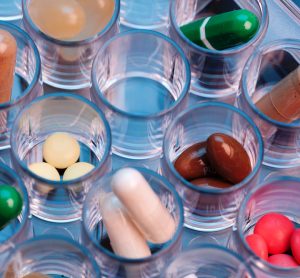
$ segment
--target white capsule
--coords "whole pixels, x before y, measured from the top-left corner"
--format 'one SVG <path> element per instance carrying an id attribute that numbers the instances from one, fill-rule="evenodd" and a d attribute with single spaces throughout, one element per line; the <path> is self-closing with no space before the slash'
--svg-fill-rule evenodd
<path id="1" fill-rule="evenodd" d="M 146 257 L 151 255 L 151 252 L 148 246 L 146 241 L 138 229 L 131 220 L 126 211 L 118 199 L 114 194 L 110 193 L 101 198 L 100 203 L 100 207 L 103 219 L 103 222 L 108 234 L 113 251 L 120 256 L 128 258 L 141 258 Z"/>
<path id="2" fill-rule="evenodd" d="M 175 222 L 172 216 L 140 172 L 131 168 L 124 168 L 115 173 L 112 179 L 111 185 L 114 192 L 124 206 L 135 223 L 149 242 L 160 244 L 165 242 L 171 239 L 175 232 L 176 228 Z"/>

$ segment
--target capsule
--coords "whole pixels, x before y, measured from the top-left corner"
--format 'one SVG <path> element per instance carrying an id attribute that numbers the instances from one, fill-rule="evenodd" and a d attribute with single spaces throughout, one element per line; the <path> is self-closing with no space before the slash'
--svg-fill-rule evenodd
<path id="1" fill-rule="evenodd" d="M 107 231 L 108 236 L 110 240 L 111 246 L 113 250 L 117 255 L 128 258 L 141 258 L 146 257 L 151 255 L 150 249 L 146 241 L 143 236 L 135 225 L 130 218 L 127 213 L 123 206 L 118 199 L 114 194 L 110 193 L 111 194 L 105 194 L 100 200 L 100 206 L 104 225 Z"/>
<path id="2" fill-rule="evenodd" d="M 159 198 L 139 171 L 131 168 L 124 168 L 115 173 L 112 179 L 111 184 L 113 191 L 127 210 L 132 219 L 141 231 L 146 239 L 150 242 L 160 244 L 170 240 L 175 232 L 176 226 L 173 218 L 167 209 L 162 203 Z"/>
<path id="3" fill-rule="evenodd" d="M 300 118 L 300 67 L 296 69 L 288 75 L 277 84 L 273 88 L 270 92 L 263 96 L 256 104 L 257 108 L 261 110 L 264 114 L 273 119 L 281 122 L 288 123 L 292 122 Z"/>
<path id="4" fill-rule="evenodd" d="M 4 30 L 0 30 L 0 87 L 0 103 L 4 103 L 10 101 L 13 84 L 15 67 L 17 50 L 17 44 L 15 38 L 8 32 Z"/>
<path id="5" fill-rule="evenodd" d="M 179 27 L 183 33 L 188 39 L 202 47 L 212 50 L 225 50 L 248 42 L 256 33 L 259 28 L 259 21 L 256 15 L 245 9 L 238 10 L 232 11 L 200 19 Z"/>

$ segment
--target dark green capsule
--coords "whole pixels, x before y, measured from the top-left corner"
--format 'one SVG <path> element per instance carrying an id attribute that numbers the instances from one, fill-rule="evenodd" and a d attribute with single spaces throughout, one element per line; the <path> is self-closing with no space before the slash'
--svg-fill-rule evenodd
<path id="1" fill-rule="evenodd" d="M 220 14 L 210 17 L 203 18 L 184 25 L 180 29 L 188 39 L 202 47 L 214 50 L 223 50 L 247 43 L 256 33 L 259 28 L 259 21 L 256 15 L 245 9 L 241 9 Z"/>
<path id="2" fill-rule="evenodd" d="M 20 213 L 22 209 L 23 203 L 23 202 L 22 198 L 20 194 L 14 187 L 7 185 L 0 185 L 0 229 L 4 228 L 4 226 L 8 224 L 8 222 L 17 217 Z"/>

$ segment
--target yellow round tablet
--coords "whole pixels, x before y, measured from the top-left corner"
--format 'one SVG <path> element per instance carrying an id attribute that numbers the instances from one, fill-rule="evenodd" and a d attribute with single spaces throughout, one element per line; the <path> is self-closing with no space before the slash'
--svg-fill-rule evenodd
<path id="1" fill-rule="evenodd" d="M 79 159 L 80 155 L 80 146 L 77 140 L 67 133 L 54 133 L 48 137 L 44 143 L 43 148 L 43 156 L 46 162 L 50 164 L 54 167 L 60 169 L 65 169 L 73 164 Z"/>
<path id="2" fill-rule="evenodd" d="M 49 164 L 44 162 L 40 162 L 38 163 L 34 163 L 29 165 L 28 168 L 37 175 L 44 178 L 49 180 L 58 181 L 60 180 L 60 176 L 56 168 Z"/>
<path id="3" fill-rule="evenodd" d="M 79 162 L 77 163 L 76 163 L 67 168 L 64 173 L 63 178 L 64 181 L 75 179 L 87 174 L 88 173 L 92 170 L 95 166 L 89 163 L 83 162 Z"/>

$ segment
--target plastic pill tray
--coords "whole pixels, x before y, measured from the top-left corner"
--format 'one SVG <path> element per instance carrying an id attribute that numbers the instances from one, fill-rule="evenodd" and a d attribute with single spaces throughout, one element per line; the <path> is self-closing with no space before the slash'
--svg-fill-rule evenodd
<path id="1" fill-rule="evenodd" d="M 270 44 L 279 40 L 287 42 L 294 39 L 300 39 L 300 4 L 299 0 L 266 0 L 269 16 L 269 24 L 265 35 L 262 41 L 255 48 L 255 50 L 262 46 Z M 32 236 L 47 235 L 59 235 L 74 239 L 76 241 L 81 241 L 82 235 L 82 225 L 81 221 L 62 223 L 60 221 L 52 222 L 46 221 L 41 218 L 30 216 L 30 220 L 32 227 Z M 198 231 L 184 227 L 182 239 L 182 249 L 185 250 L 194 245 L 201 244 L 215 244 L 221 246 L 228 247 L 235 225 L 225 229 L 221 229 L 211 232 Z M 139 167 L 150 169 L 160 174 L 162 173 L 160 156 L 149 159 L 126 159 L 111 153 L 113 170 L 126 166 Z M 268 179 L 281 176 L 287 176 L 300 177 L 300 167 L 287 167 L 283 164 L 276 168 L 268 165 L 262 165 L 257 184 L 265 183 Z M 58 92 L 63 92 L 76 94 L 91 100 L 92 89 L 88 88 L 66 90 L 48 85 L 44 83 L 43 86 L 45 96 Z M 237 100 L 230 98 L 226 99 L 215 97 L 211 99 L 193 92 L 192 88 L 188 98 L 188 106 L 192 106 L 197 103 L 202 103 L 214 101 L 226 102 L 235 105 Z M 151 16 L 147 19 L 141 16 L 136 18 L 135 23 L 135 27 L 139 27 L 139 19 L 141 28 L 146 29 L 153 29 L 164 34 L 169 37 L 173 37 L 169 30 L 172 29 L 167 19 L 162 26 L 157 28 L 145 25 Z M 9 148 L 0 150 L 0 161 L 13 168 Z M 278 60 L 285 59 L 282 63 L 286 63 L 286 67 L 295 62 L 300 64 L 300 56 L 298 51 L 298 56 L 296 55 L 291 61 L 289 57 L 278 58 Z M 204 1 L 211 5 L 223 5 L 227 1 L 229 6 L 235 1 L 231 0 L 224 1 L 216 0 L 214 1 Z M 125 26 L 120 23 L 119 30 L 120 33 L 125 32 L 132 29 L 129 25 Z M 297 147 L 299 153 L 300 147 L 299 133 L 297 138 L 295 138 Z M 147 101 L 140 103 L 140 109 L 147 108 Z M 21 19 L 13 24 L 21 26 L 25 30 Z M 122 4 L 121 7 L 126 6 L 127 0 L 121 0 Z M 140 0 L 136 0 L 136 5 L 141 5 Z M 216 277 L 226 277 L 219 273 Z M 243 2 L 247 0 L 241 0 L 236 3 Z M 147 0 L 154 2 L 159 0 Z M 124 121 L 124 126 L 128 123 Z M 149 277 L 147 275 L 139 277 Z M 237 274 L 236 277 L 242 277 Z M 132 276 L 127 273 L 128 277 Z M 166 59 L 166 63 L 170 62 Z M 193 278 L 193 276 L 185 276 Z M 78 111 L 79 114 L 83 111 Z M 155 129 L 155 123 L 153 125 Z"/>

